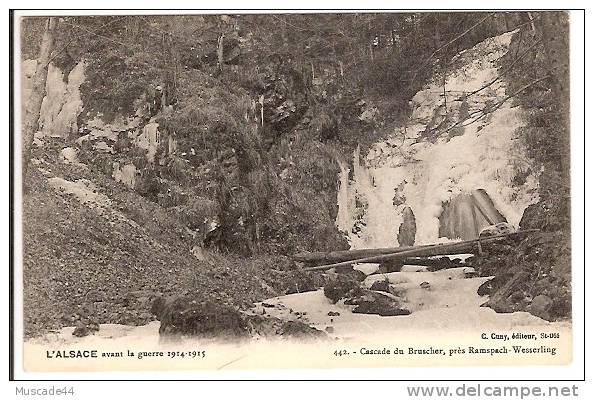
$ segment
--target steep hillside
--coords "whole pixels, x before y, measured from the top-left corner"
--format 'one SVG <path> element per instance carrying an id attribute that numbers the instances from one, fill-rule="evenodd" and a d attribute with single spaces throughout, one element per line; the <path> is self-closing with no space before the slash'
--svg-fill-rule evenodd
<path id="1" fill-rule="evenodd" d="M 233 255 L 224 256 L 210 252 L 192 252 L 193 239 L 183 221 L 160 206 L 100 173 L 94 172 L 83 164 L 65 164 L 59 160 L 59 153 L 64 144 L 61 138 L 45 138 L 43 147 L 35 150 L 23 205 L 24 247 L 24 315 L 26 336 L 35 336 L 50 329 L 82 324 L 99 323 L 143 324 L 155 318 L 150 313 L 151 302 L 159 295 L 198 294 L 205 300 L 248 308 L 255 301 L 277 294 L 290 292 L 287 274 L 280 271 L 287 268 L 288 260 L 282 257 L 241 258 Z"/>

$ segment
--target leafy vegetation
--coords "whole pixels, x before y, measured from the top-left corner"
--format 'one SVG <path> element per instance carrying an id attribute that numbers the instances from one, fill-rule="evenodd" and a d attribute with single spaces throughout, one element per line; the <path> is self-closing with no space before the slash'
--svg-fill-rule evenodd
<path id="1" fill-rule="evenodd" d="M 519 93 L 515 101 L 527 111 L 527 120 L 525 126 L 517 133 L 525 142 L 529 157 L 536 171 L 541 170 L 539 187 L 541 212 L 533 216 L 531 226 L 551 230 L 561 229 L 570 231 L 570 191 L 569 164 L 570 158 L 569 93 L 568 68 L 569 64 L 568 45 L 569 36 L 567 14 L 560 13 L 543 13 L 535 25 L 535 30 L 530 29 L 515 36 L 508 56 L 508 60 L 517 55 L 525 54 L 508 74 L 510 84 L 507 89 L 511 93 L 534 82 L 538 82 Z"/>

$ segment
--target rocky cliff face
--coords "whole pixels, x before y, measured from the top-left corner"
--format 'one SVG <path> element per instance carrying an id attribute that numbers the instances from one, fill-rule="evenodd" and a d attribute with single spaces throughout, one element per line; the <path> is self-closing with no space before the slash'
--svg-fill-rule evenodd
<path id="1" fill-rule="evenodd" d="M 197 70 L 189 70 L 184 73 L 187 80 L 186 92 L 180 89 L 178 103 L 155 109 L 148 90 L 134 102 L 136 111 L 129 115 L 108 109 L 105 116 L 100 112 L 86 110 L 81 96 L 81 84 L 86 86 L 82 96 L 95 92 L 89 89 L 94 83 L 85 79 L 85 63 L 81 62 L 65 77 L 55 65 L 50 65 L 45 98 L 41 112 L 40 131 L 36 136 L 36 145 L 42 146 L 45 135 L 64 139 L 64 159 L 74 160 L 108 176 L 163 207 L 171 209 L 180 214 L 199 245 L 207 245 L 226 250 L 252 253 L 258 251 L 286 252 L 318 246 L 343 246 L 341 236 L 332 224 L 336 183 L 330 170 L 335 157 L 319 146 L 302 137 L 297 149 L 294 140 L 310 129 L 312 114 L 308 100 L 308 88 L 299 73 L 281 61 L 272 60 L 260 74 L 256 85 L 247 92 L 238 86 L 227 90 L 222 83 Z M 23 62 L 24 96 L 30 89 L 30 77 L 34 74 L 35 60 Z M 298 161 L 307 164 L 305 171 L 290 159 L 307 150 L 310 159 Z M 299 222 L 295 216 L 305 214 L 307 223 Z M 307 184 L 308 178 L 317 181 L 315 186 Z M 292 193 L 288 198 L 281 193 Z M 290 189 L 292 185 L 304 186 Z M 189 90 L 190 86 L 200 90 Z"/>

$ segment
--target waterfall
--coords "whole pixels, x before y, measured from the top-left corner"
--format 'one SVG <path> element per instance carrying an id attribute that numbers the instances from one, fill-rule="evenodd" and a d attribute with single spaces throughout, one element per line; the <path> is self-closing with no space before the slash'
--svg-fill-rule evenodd
<path id="1" fill-rule="evenodd" d="M 155 122 L 150 122 L 144 126 L 141 134 L 136 137 L 135 142 L 137 147 L 147 150 L 147 160 L 151 163 L 155 163 L 155 156 L 158 148 L 160 144 L 160 135 L 158 130 L 159 124 Z"/>
<path id="2" fill-rule="evenodd" d="M 394 187 L 401 181 L 401 172 L 397 169 L 384 168 L 370 169 L 360 160 L 360 150 L 358 146 L 353 153 L 353 178 L 350 183 L 348 179 L 350 170 L 341 165 L 340 180 L 340 186 L 338 197 L 339 210 L 337 221 L 339 229 L 348 233 L 352 248 L 396 246 L 397 242 L 398 228 L 402 219 L 394 202 Z"/>
<path id="3" fill-rule="evenodd" d="M 414 217 L 416 225 L 416 244 L 430 243 L 451 240 L 439 235 L 448 229 L 440 229 L 440 224 L 452 223 L 443 217 L 444 206 L 460 195 L 467 196 L 480 189 L 486 193 L 495 208 L 513 226 L 517 227 L 525 207 L 538 201 L 538 172 L 532 168 L 521 141 L 514 132 L 524 124 L 524 111 L 506 100 L 505 81 L 500 79 L 474 94 L 478 90 L 497 77 L 500 58 L 506 53 L 514 33 L 510 32 L 484 41 L 454 57 L 460 67 L 451 71 L 445 79 L 447 99 L 444 98 L 443 76 L 437 77 L 413 97 L 411 115 L 405 127 L 399 127 L 388 138 L 373 145 L 363 158 L 358 147 L 353 154 L 353 177 L 347 181 L 348 170 L 340 169 L 339 209 L 337 223 L 341 230 L 347 232 L 352 248 L 398 246 L 398 234 L 405 210 Z M 500 105 L 482 118 L 475 118 L 494 104 Z M 450 215 L 461 215 L 456 211 Z"/>

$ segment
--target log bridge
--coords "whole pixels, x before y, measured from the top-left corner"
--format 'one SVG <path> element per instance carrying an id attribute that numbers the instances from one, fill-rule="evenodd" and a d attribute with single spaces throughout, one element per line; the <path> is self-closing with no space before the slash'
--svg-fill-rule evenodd
<path id="1" fill-rule="evenodd" d="M 409 258 L 416 265 L 430 265 L 430 257 L 464 254 L 476 254 L 482 252 L 482 246 L 497 242 L 507 238 L 514 238 L 539 231 L 538 229 L 530 229 L 467 240 L 450 243 L 431 244 L 415 246 L 352 250 L 327 252 L 317 252 L 301 253 L 293 255 L 293 261 L 310 266 L 300 270 L 305 271 L 322 271 L 334 268 L 348 267 L 358 263 L 381 263 L 391 261 L 400 261 L 406 264 Z M 423 264 L 423 259 L 427 259 L 427 264 Z"/>

